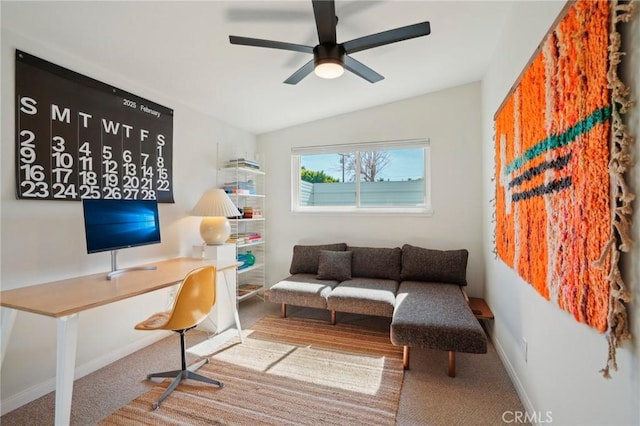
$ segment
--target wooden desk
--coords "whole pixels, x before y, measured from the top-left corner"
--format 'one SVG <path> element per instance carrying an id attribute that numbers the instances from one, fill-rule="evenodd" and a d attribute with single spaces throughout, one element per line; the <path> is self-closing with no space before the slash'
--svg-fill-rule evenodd
<path id="1" fill-rule="evenodd" d="M 233 260 L 228 261 L 190 258 L 176 258 L 149 264 L 157 266 L 157 270 L 136 270 L 127 272 L 107 280 L 107 273 L 102 273 L 62 280 L 0 292 L 0 304 L 3 308 L 2 317 L 2 361 L 3 361 L 11 331 L 18 310 L 57 318 L 57 341 L 55 425 L 69 425 L 70 416 L 78 330 L 78 314 L 83 311 L 171 286 L 181 282 L 188 272 L 198 267 L 210 265 L 215 266 L 219 272 L 233 271 L 239 264 Z M 239 332 L 241 331 L 239 319 L 235 305 L 235 295 L 230 293 L 229 300 L 233 304 L 236 323 Z"/>

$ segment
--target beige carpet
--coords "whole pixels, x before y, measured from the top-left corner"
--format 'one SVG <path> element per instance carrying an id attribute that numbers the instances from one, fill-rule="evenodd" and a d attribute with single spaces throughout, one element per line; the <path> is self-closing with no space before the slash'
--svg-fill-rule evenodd
<path id="1" fill-rule="evenodd" d="M 155 425 L 246 424 L 347 425 L 394 425 L 403 381 L 402 349 L 390 344 L 388 333 L 352 324 L 329 325 L 326 321 L 300 318 L 279 318 L 270 316 L 262 319 L 245 332 L 245 340 L 243 344 L 232 343 L 210 357 L 210 362 L 198 370 L 201 374 L 223 381 L 225 385 L 222 389 L 192 381 L 183 382 L 162 404 L 159 409 L 151 411 L 151 404 L 162 392 L 171 381 L 166 380 L 105 419 L 101 424 L 112 425 L 151 424 Z"/>
<path id="2" fill-rule="evenodd" d="M 467 354 L 461 353 L 456 355 L 456 378 L 447 377 L 447 352 L 415 348 L 411 352 L 411 370 L 405 370 L 396 421 L 397 426 L 448 426 L 455 425 L 484 426 L 513 425 L 513 412 L 523 413 L 525 409 L 505 369 L 500 361 L 495 347 L 490 343 L 487 354 Z M 155 383 L 144 379 L 147 373 L 173 369 L 180 365 L 179 337 L 174 333 L 168 337 L 121 359 L 74 382 L 71 426 L 85 426 L 96 425 L 131 401 L 154 387 Z M 51 392 L 0 417 L 0 425 L 5 426 L 49 426 L 54 424 L 55 393 Z M 250 329 L 258 321 L 266 316 L 280 314 L 280 305 L 253 298 L 240 303 L 240 317 L 244 329 Z M 338 324 L 350 324 L 366 328 L 389 332 L 390 318 L 338 313 Z M 329 322 L 329 311 L 291 306 L 288 314 L 292 317 L 311 318 Z M 187 333 L 187 347 L 198 345 L 210 336 L 201 331 L 193 330 Z M 192 363 L 198 358 L 188 351 L 188 362 Z M 492 323 L 485 321 L 490 333 L 492 335 Z"/>

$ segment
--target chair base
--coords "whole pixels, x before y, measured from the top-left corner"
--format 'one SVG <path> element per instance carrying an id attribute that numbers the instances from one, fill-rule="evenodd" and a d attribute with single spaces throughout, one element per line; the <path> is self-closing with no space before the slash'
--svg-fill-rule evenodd
<path id="1" fill-rule="evenodd" d="M 191 379 L 212 384 L 221 388 L 225 385 L 217 380 L 209 378 L 194 372 L 195 371 L 210 360 L 206 359 L 187 369 L 181 370 L 177 370 L 155 373 L 147 375 L 147 379 L 158 378 L 167 378 L 174 377 L 173 381 L 162 394 L 157 401 L 152 404 L 152 409 L 154 410 L 158 408 L 163 400 L 185 379 Z"/>

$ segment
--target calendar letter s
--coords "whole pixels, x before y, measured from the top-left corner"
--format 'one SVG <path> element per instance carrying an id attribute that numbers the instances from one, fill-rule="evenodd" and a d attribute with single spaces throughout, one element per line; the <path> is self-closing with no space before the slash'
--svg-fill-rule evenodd
<path id="1" fill-rule="evenodd" d="M 20 102 L 21 106 L 20 108 L 21 112 L 26 113 L 24 114 L 35 115 L 37 112 L 37 107 L 36 109 L 37 102 L 35 99 L 28 97 L 25 96 L 20 98 Z"/>

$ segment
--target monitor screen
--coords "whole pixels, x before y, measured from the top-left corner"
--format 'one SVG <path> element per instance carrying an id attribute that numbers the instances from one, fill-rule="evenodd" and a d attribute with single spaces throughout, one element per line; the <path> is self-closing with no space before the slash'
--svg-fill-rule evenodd
<path id="1" fill-rule="evenodd" d="M 87 253 L 93 253 L 156 243 L 160 243 L 160 230 L 157 200 L 127 200 L 105 199 L 83 199 L 83 206 Z"/>

